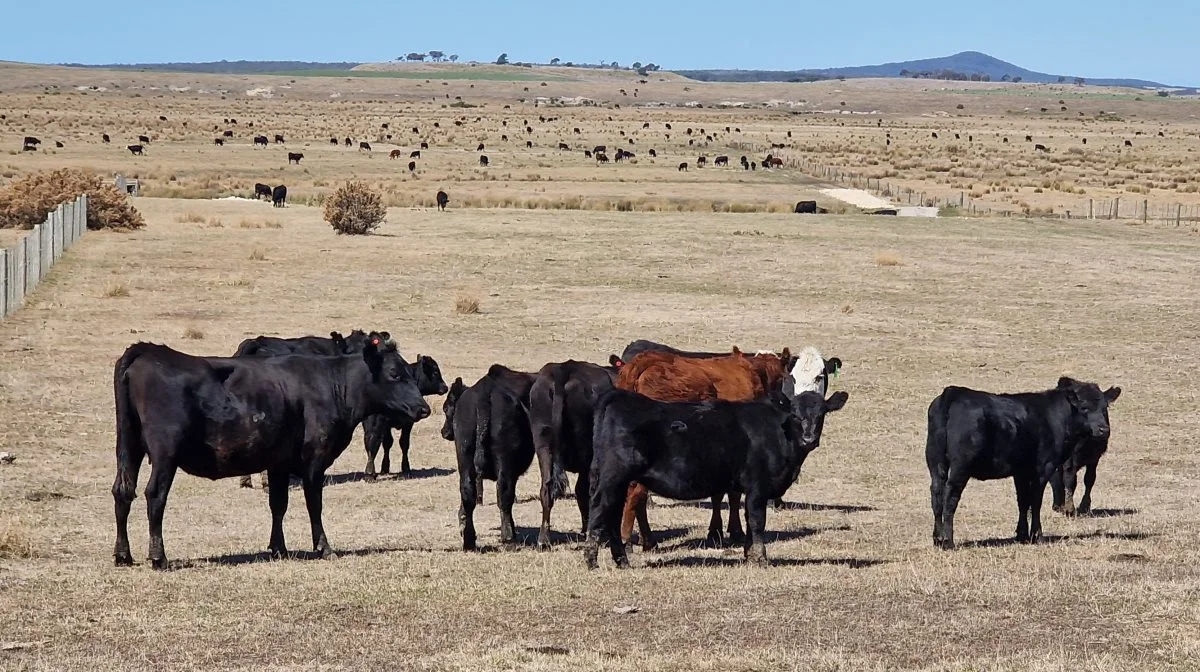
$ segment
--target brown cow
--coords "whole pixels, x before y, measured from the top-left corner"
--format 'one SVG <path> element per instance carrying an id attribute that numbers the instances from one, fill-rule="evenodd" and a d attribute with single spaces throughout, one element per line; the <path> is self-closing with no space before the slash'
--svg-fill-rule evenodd
<path id="1" fill-rule="evenodd" d="M 784 348 L 780 355 L 770 354 L 746 356 L 735 346 L 730 355 L 710 358 L 691 358 L 668 352 L 644 352 L 621 367 L 616 384 L 618 388 L 633 391 L 660 401 L 675 402 L 693 402 L 717 400 L 748 401 L 764 397 L 773 391 L 782 390 L 792 358 L 788 349 Z M 621 540 L 628 544 L 636 517 L 644 551 L 654 547 L 646 511 L 649 492 L 643 485 L 634 482 L 628 490 L 621 526 Z M 729 493 L 730 507 L 728 535 L 729 539 L 743 537 L 739 515 L 740 494 Z M 711 543 L 722 543 L 720 497 L 713 499 L 712 515 L 708 538 Z"/>

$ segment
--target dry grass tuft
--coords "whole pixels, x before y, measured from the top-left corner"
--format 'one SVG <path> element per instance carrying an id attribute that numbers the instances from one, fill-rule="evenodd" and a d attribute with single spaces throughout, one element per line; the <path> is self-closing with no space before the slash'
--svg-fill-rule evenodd
<path id="1" fill-rule="evenodd" d="M 188 212 L 182 213 L 176 217 L 176 221 L 180 223 L 195 223 L 202 224 L 207 220 L 204 216 L 194 212 Z"/>
<path id="2" fill-rule="evenodd" d="M 472 296 L 462 295 L 457 298 L 455 302 L 455 313 L 466 315 L 480 314 L 480 303 L 478 299 Z"/>
<path id="3" fill-rule="evenodd" d="M 107 298 L 116 298 L 127 297 L 130 295 L 130 291 L 128 287 L 124 282 L 116 281 L 106 285 L 103 291 L 103 296 Z"/>
<path id="4" fill-rule="evenodd" d="M 899 253 L 894 251 L 883 251 L 875 254 L 875 263 L 879 266 L 892 267 L 903 266 L 904 264 L 903 260 Z"/>
<path id="5" fill-rule="evenodd" d="M 6 523 L 4 528 L 0 529 L 0 559 L 30 559 L 36 557 L 34 546 L 29 534 L 14 521 Z"/>
<path id="6" fill-rule="evenodd" d="M 203 332 L 197 328 L 193 327 L 187 327 L 182 334 L 182 338 L 190 340 L 202 340 L 205 336 Z"/>
<path id="7" fill-rule="evenodd" d="M 254 261 L 264 261 L 266 258 L 265 251 L 261 248 L 256 247 L 251 251 L 249 256 L 249 260 Z"/>

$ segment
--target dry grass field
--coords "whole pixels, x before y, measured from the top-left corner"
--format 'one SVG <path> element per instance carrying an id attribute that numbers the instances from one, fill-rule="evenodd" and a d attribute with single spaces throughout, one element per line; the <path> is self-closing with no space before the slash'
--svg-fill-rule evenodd
<path id="1" fill-rule="evenodd" d="M 91 233 L 69 251 L 25 309 L 0 324 L 0 444 L 18 458 L 0 469 L 0 666 L 12 669 L 778 670 L 1186 670 L 1200 658 L 1200 516 L 1195 495 L 1197 420 L 1198 241 L 1192 235 L 1152 228 L 1015 219 L 908 220 L 900 232 L 891 217 L 765 215 L 392 209 L 379 236 L 336 237 L 312 207 L 273 209 L 263 203 L 139 199 L 149 226 L 137 233 Z M 573 500 L 555 507 L 556 549 L 533 550 L 539 516 L 532 479 L 521 480 L 516 515 L 520 545 L 500 549 L 494 490 L 476 516 L 485 553 L 459 552 L 453 448 L 439 437 L 440 411 L 415 429 L 412 478 L 362 482 L 363 449 L 357 440 L 332 468 L 324 521 L 339 559 L 267 561 L 268 511 L 264 493 L 180 475 L 167 505 L 166 544 L 175 572 L 112 568 L 114 441 L 110 366 L 125 346 L 136 340 L 160 341 L 193 353 L 228 354 L 247 335 L 325 333 L 357 326 L 389 328 L 409 355 L 433 354 L 447 375 L 473 381 L 494 361 L 525 369 L 572 357 L 598 361 L 638 336 L 699 348 L 817 345 L 847 362 L 835 386 L 851 393 L 779 514 L 768 514 L 770 569 L 742 567 L 739 552 L 700 548 L 709 511 L 661 500 L 650 516 L 667 538 L 662 552 L 633 554 L 633 570 L 584 570 Z M 1009 482 L 970 483 L 960 509 L 957 552 L 933 549 L 923 448 L 926 404 L 948 382 L 1004 391 L 1049 387 L 1063 372 L 1121 386 L 1110 453 L 1101 464 L 1093 517 L 1071 519 L 1046 511 L 1047 544 L 1011 546 L 1016 501 Z M 286 532 L 299 550 L 308 532 L 299 490 L 294 487 Z M 145 499 L 138 497 L 131 526 L 136 559 L 145 561 Z M 458 314 L 454 304 L 464 296 L 479 301 L 479 314 Z"/>
<path id="2" fill-rule="evenodd" d="M 1200 670 L 1200 512 L 1196 362 L 1200 359 L 1200 240 L 1191 228 L 1017 218 L 910 218 L 783 215 L 802 197 L 848 213 L 816 191 L 830 185 L 800 169 L 806 162 L 845 167 L 939 198 L 967 189 L 981 205 L 1041 212 L 1091 197 L 1174 199 L 1200 205 L 1190 171 L 1200 140 L 1194 101 L 1139 97 L 1127 90 L 917 81 L 858 81 L 809 84 L 702 84 L 672 76 L 571 70 L 409 66 L 391 74 L 347 77 L 187 75 L 0 65 L 0 183 L 42 169 L 75 166 L 141 178 L 146 229 L 131 233 L 91 232 L 69 250 L 19 312 L 0 323 L 0 449 L 17 457 L 0 468 L 0 669 L 614 670 L 1036 671 Z M 570 358 L 602 361 L 637 337 L 698 349 L 817 346 L 846 363 L 833 388 L 850 392 L 780 512 L 767 512 L 769 569 L 743 566 L 740 551 L 703 548 L 709 509 L 660 499 L 649 514 L 666 539 L 657 553 L 632 552 L 633 570 L 585 570 L 573 499 L 554 507 L 555 549 L 534 550 L 540 513 L 532 473 L 518 485 L 518 545 L 500 547 L 494 487 L 475 516 L 484 553 L 460 552 L 454 448 L 440 437 L 441 405 L 414 430 L 411 477 L 364 482 L 361 436 L 331 468 L 323 521 L 338 559 L 267 560 L 270 517 L 264 492 L 178 475 L 166 508 L 165 541 L 173 571 L 157 574 L 146 565 L 145 498 L 135 500 L 130 532 L 137 568 L 112 567 L 114 444 L 112 363 L 132 341 L 157 341 L 194 354 L 228 355 L 247 336 L 318 334 L 358 327 L 390 330 L 407 356 L 434 355 L 447 378 L 474 382 L 493 362 L 527 370 Z M 1044 508 L 1045 544 L 1013 546 L 1016 506 L 1011 482 L 969 483 L 958 513 L 956 552 L 934 550 L 924 453 L 926 405 L 948 383 L 999 391 L 1046 389 L 1063 373 L 1123 388 L 1089 517 L 1067 518 Z M 384 192 L 390 216 L 376 236 L 336 237 L 315 206 L 346 178 L 362 179 Z M 597 167 L 581 150 L 632 139 L 637 161 Z M 304 550 L 309 531 L 300 488 L 293 488 L 286 529 L 293 550 Z M 255 181 L 289 185 L 291 207 L 215 197 L 251 195 Z M 762 157 L 783 142 L 784 169 L 741 171 L 738 156 Z M 593 98 L 597 107 L 533 107 L 536 95 Z M 698 154 L 732 156 L 731 168 L 695 168 Z M 372 154 L 329 144 L 329 136 L 371 141 Z M 251 147 L 256 133 L 286 135 L 287 146 Z M 140 133 L 154 138 L 143 158 L 124 150 Z M 431 144 L 409 176 L 408 153 L 423 139 Z M 450 192 L 449 212 L 431 208 L 438 188 Z M 43 139 L 39 152 L 19 152 L 24 134 Z M 224 148 L 211 143 L 226 128 L 236 135 Z M 305 153 L 301 166 L 287 165 L 286 151 Z M 1024 134 L 1052 147 L 1036 154 Z M 478 167 L 479 141 L 492 166 Z"/>

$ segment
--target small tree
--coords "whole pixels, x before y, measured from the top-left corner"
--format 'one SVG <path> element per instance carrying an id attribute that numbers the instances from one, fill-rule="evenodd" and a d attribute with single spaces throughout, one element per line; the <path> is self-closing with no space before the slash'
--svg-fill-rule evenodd
<path id="1" fill-rule="evenodd" d="M 460 57 L 456 54 L 452 54 L 447 58 L 452 62 L 457 62 L 459 58 Z"/>
<path id="2" fill-rule="evenodd" d="M 1011 81 L 1014 83 L 1019 83 L 1023 81 L 1023 78 L 1020 76 L 1015 76 L 1017 77 L 1013 77 Z"/>
<path id="3" fill-rule="evenodd" d="M 561 62 L 560 58 L 556 57 L 550 60 L 550 65 L 557 65 Z"/>
<path id="4" fill-rule="evenodd" d="M 381 195 L 363 182 L 347 182 L 336 190 L 334 194 L 326 200 L 324 207 L 324 218 L 339 234 L 354 235 L 365 235 L 377 228 L 386 219 L 386 210 L 383 205 Z"/>
<path id="5" fill-rule="evenodd" d="M 1073 81 L 1075 85 L 1079 86 L 1083 86 L 1086 82 L 1085 78 L 1081 77 L 1075 77 Z"/>
<path id="6" fill-rule="evenodd" d="M 639 70 L 643 67 L 641 62 L 640 61 L 636 61 L 632 63 L 631 68 L 635 70 Z"/>
<path id="7" fill-rule="evenodd" d="M 407 54 L 407 61 L 424 61 L 427 55 L 423 53 L 412 52 L 412 53 Z"/>
<path id="8" fill-rule="evenodd" d="M 445 56 L 444 52 L 436 50 L 432 50 L 427 53 L 431 59 L 436 62 L 440 62 Z"/>
<path id="9" fill-rule="evenodd" d="M 495 64 L 500 65 L 504 65 L 508 64 L 508 57 L 507 53 L 503 53 L 496 59 Z"/>
<path id="10" fill-rule="evenodd" d="M 1066 77 L 1064 76 L 1059 76 L 1057 79 L 1057 83 L 1062 84 L 1066 83 Z"/>

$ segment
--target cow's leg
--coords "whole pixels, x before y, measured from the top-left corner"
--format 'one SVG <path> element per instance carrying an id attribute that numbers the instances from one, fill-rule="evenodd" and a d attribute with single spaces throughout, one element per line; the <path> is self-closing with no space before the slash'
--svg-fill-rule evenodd
<path id="1" fill-rule="evenodd" d="M 597 567 L 597 556 L 600 543 L 607 541 L 614 562 L 618 568 L 628 567 L 629 563 L 624 544 L 619 533 L 622 520 L 622 502 L 626 502 L 633 485 L 626 480 L 600 477 L 591 489 L 588 530 L 584 553 L 586 566 L 591 570 Z"/>
<path id="2" fill-rule="evenodd" d="M 931 484 L 930 488 L 931 496 L 931 506 L 934 520 L 933 539 L 935 546 L 941 546 L 945 540 L 944 533 L 943 519 L 946 494 L 946 482 L 948 474 L 948 469 L 946 465 L 938 465 L 931 470 Z"/>
<path id="3" fill-rule="evenodd" d="M 387 474 L 391 473 L 390 464 L 390 452 L 391 448 L 394 444 L 391 427 L 384 427 L 381 436 L 382 442 L 383 456 L 380 469 L 380 474 Z"/>
<path id="4" fill-rule="evenodd" d="M 1052 492 L 1052 506 L 1055 511 L 1059 511 L 1069 516 L 1075 514 L 1074 494 L 1077 484 L 1077 470 L 1069 463 L 1053 471 L 1049 481 Z"/>
<path id="5" fill-rule="evenodd" d="M 367 455 L 367 462 L 364 468 L 364 472 L 365 480 L 376 480 L 375 460 L 379 450 L 382 440 L 381 434 L 375 424 L 376 418 L 370 415 L 363 423 L 364 439 L 364 445 Z"/>
<path id="6" fill-rule="evenodd" d="M 269 489 L 269 471 L 262 471 L 260 477 L 261 484 L 261 488 L 265 491 Z M 285 483 L 290 483 L 290 475 L 284 478 Z"/>
<path id="7" fill-rule="evenodd" d="M 481 506 L 484 502 L 484 478 L 481 471 L 475 476 L 475 488 L 474 490 L 475 504 Z"/>
<path id="8" fill-rule="evenodd" d="M 504 464 L 497 464 L 497 505 L 500 511 L 501 519 L 501 543 L 510 543 L 514 540 L 515 532 L 515 526 L 512 514 L 512 509 L 515 502 L 516 475 Z"/>
<path id="9" fill-rule="evenodd" d="M 129 566 L 133 564 L 128 535 L 128 519 L 132 503 L 136 496 L 137 479 L 142 461 L 145 453 L 140 436 L 130 436 L 127 429 L 119 430 L 118 441 L 124 444 L 117 447 L 117 471 L 112 490 L 114 500 L 116 524 L 116 540 L 114 548 L 114 561 L 116 566 Z"/>
<path id="10" fill-rule="evenodd" d="M 967 477 L 956 470 L 949 470 L 944 490 L 944 496 L 942 514 L 942 535 L 938 545 L 944 549 L 954 549 L 954 534 L 953 530 L 954 518 L 961 496 L 967 482 Z"/>
<path id="11" fill-rule="evenodd" d="M 628 486 L 620 528 L 620 534 L 623 544 L 631 541 L 633 527 L 635 518 L 638 524 L 643 550 L 652 550 L 654 545 L 646 513 L 646 503 L 650 494 L 642 484 L 632 483 Z"/>
<path id="12" fill-rule="evenodd" d="M 474 510 L 480 498 L 477 493 L 477 487 L 480 481 L 470 469 L 464 470 L 460 468 L 460 492 L 461 500 L 458 514 L 460 528 L 463 540 L 463 551 L 476 551 L 476 533 L 473 522 L 473 516 Z"/>
<path id="13" fill-rule="evenodd" d="M 730 542 L 736 543 L 744 538 L 744 534 L 741 522 L 742 493 L 736 492 L 730 492 L 728 495 L 729 504 L 728 525 L 728 532 L 727 537 Z"/>
<path id="14" fill-rule="evenodd" d="M 1027 513 L 1030 507 L 1030 484 L 1028 479 L 1020 475 L 1014 476 L 1014 483 L 1019 514 L 1015 536 L 1018 542 L 1029 542 L 1029 530 L 1027 518 Z"/>
<path id="15" fill-rule="evenodd" d="M 149 555 L 153 568 L 160 570 L 168 569 L 162 532 L 162 526 L 166 502 L 177 468 L 172 455 L 156 453 L 157 459 L 153 462 L 150 477 L 145 492 L 149 524 Z"/>
<path id="16" fill-rule="evenodd" d="M 1028 485 L 1028 501 L 1030 508 L 1030 518 L 1031 516 L 1030 528 L 1029 543 L 1036 543 L 1042 538 L 1042 530 L 1040 518 L 1041 507 L 1047 482 L 1043 477 L 1036 480 L 1031 480 Z"/>
<path id="17" fill-rule="evenodd" d="M 286 468 L 277 468 L 272 470 L 273 474 L 269 480 L 268 494 L 272 520 L 271 534 L 268 548 L 272 556 L 276 558 L 285 558 L 287 554 L 283 528 L 283 519 L 288 507 L 290 476 L 290 470 Z"/>
<path id="18" fill-rule="evenodd" d="M 553 463 L 553 457 L 549 450 L 542 445 L 538 445 L 536 449 L 538 460 L 540 482 L 539 495 L 542 512 L 542 520 L 537 542 L 538 548 L 543 550 L 550 549 L 550 520 L 554 502 Z M 540 437 L 541 432 L 535 432 L 535 436 Z"/>
<path id="19" fill-rule="evenodd" d="M 410 474 L 412 470 L 409 460 L 409 452 L 413 427 L 411 423 L 405 423 L 399 428 L 400 436 L 399 441 L 402 457 L 400 471 L 401 475 L 406 475 Z M 385 455 L 384 459 L 386 465 L 389 457 L 388 453 L 391 445 L 391 435 L 389 431 L 385 440 Z M 383 469 L 384 473 L 388 473 L 387 466 Z"/>
<path id="20" fill-rule="evenodd" d="M 725 495 L 719 495 L 710 498 L 711 504 L 711 509 L 710 524 L 706 540 L 706 544 L 718 547 L 722 547 L 724 541 L 722 528 L 723 524 L 721 513 L 721 505 Z"/>
<path id="21" fill-rule="evenodd" d="M 247 474 L 239 478 L 239 486 L 243 488 L 253 488 L 252 479 L 251 475 Z"/>
<path id="22" fill-rule="evenodd" d="M 1091 495 L 1092 489 L 1096 481 L 1097 473 L 1098 461 L 1086 464 L 1084 479 L 1084 493 L 1077 510 L 1079 514 L 1088 514 L 1091 510 Z"/>
<path id="23" fill-rule="evenodd" d="M 323 471 L 312 469 L 305 477 L 303 483 L 306 505 L 309 515 L 313 546 L 313 550 L 319 552 L 323 558 L 331 559 L 336 557 L 329 544 L 323 529 L 322 518 L 322 503 L 325 478 Z"/>
<path id="24" fill-rule="evenodd" d="M 588 523 L 590 504 L 590 482 L 589 469 L 583 468 L 579 474 L 575 486 L 575 491 L 576 501 L 582 518 L 581 533 L 586 535 Z"/>
<path id="25" fill-rule="evenodd" d="M 746 553 L 745 557 L 747 561 L 760 565 L 768 565 L 765 546 L 766 497 L 758 493 L 747 493 L 745 505 L 748 533 L 744 546 Z"/>

